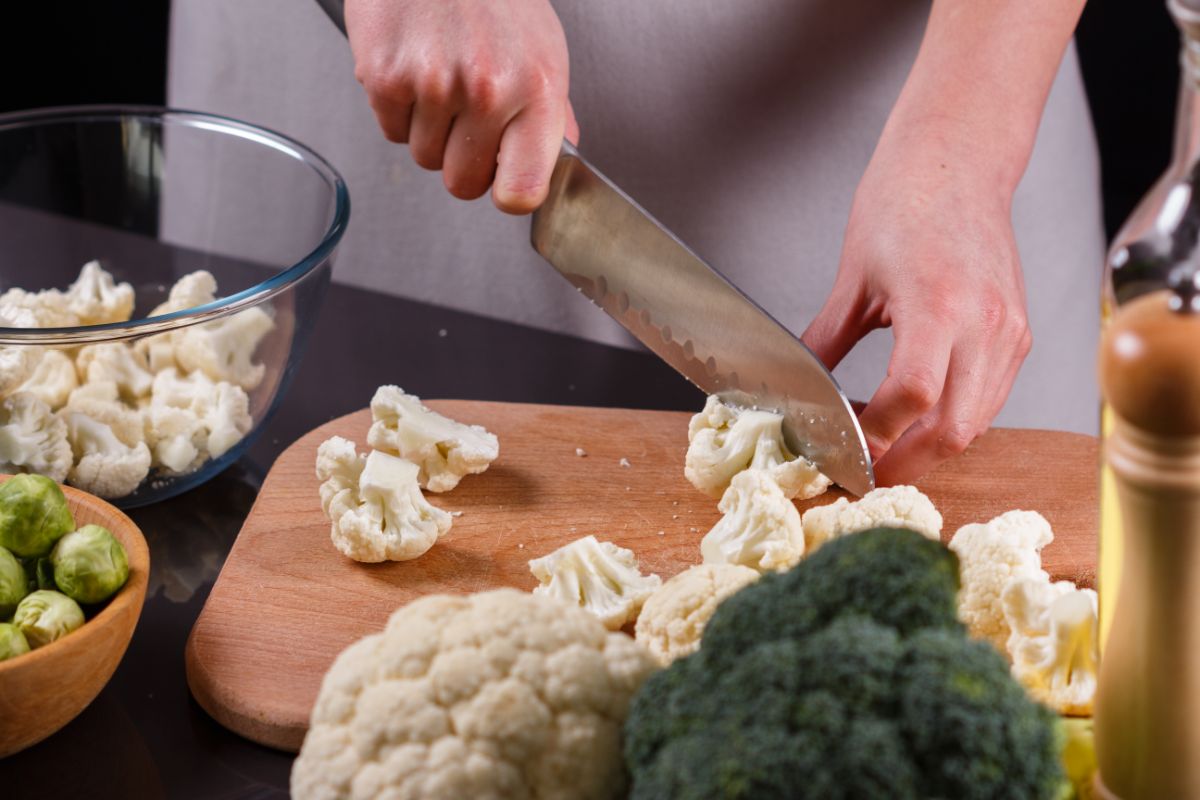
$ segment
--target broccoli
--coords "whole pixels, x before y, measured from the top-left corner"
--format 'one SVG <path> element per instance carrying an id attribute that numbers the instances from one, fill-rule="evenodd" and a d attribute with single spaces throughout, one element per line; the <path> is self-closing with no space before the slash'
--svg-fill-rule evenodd
<path id="1" fill-rule="evenodd" d="M 632 800 L 666 799 L 877 798 L 1051 798 L 1061 785 L 1054 714 L 1028 699 L 1000 656 L 986 643 L 972 642 L 954 616 L 958 560 L 945 548 L 911 531 L 879 529 L 832 541 L 788 573 L 764 578 L 723 603 L 707 628 L 700 650 L 652 676 L 635 697 L 626 725 L 626 756 L 633 780 Z"/>

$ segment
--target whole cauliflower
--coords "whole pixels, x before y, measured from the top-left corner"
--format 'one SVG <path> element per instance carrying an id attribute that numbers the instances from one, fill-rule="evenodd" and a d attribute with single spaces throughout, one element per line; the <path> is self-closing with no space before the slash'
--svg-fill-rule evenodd
<path id="1" fill-rule="evenodd" d="M 417 600 L 393 613 L 384 631 L 356 642 L 339 656 L 323 680 L 306 738 L 291 774 L 291 794 L 297 800 L 604 800 L 623 797 L 627 783 L 621 749 L 621 729 L 633 694 L 655 667 L 648 654 L 628 636 L 609 632 L 590 614 L 510 588 L 466 596 L 432 595 Z"/>
<path id="2" fill-rule="evenodd" d="M 841 497 L 832 504 L 811 508 L 805 512 L 802 519 L 807 548 L 810 553 L 829 540 L 851 533 L 878 527 L 912 529 L 934 540 L 939 540 L 943 519 L 928 497 L 913 486 L 896 486 L 875 489 L 853 502 Z"/>
<path id="3" fill-rule="evenodd" d="M 459 423 L 425 407 L 418 397 L 404 393 L 398 386 L 386 385 L 378 388 L 370 404 L 374 422 L 369 430 L 368 443 L 375 449 L 394 454 L 419 465 L 419 484 L 430 491 L 443 492 L 454 488 L 464 475 L 482 473 L 499 455 L 498 438 L 480 426 Z"/>
<path id="4" fill-rule="evenodd" d="M 791 453 L 784 442 L 782 426 L 783 418 L 780 414 L 758 410 L 737 410 L 723 403 L 715 396 L 709 396 L 704 409 L 692 418 L 689 425 L 689 446 L 685 460 L 685 476 L 699 490 L 715 498 L 720 498 L 735 475 L 750 468 L 768 471 L 787 497 L 807 499 L 822 494 L 832 482 L 811 462 Z"/>
<path id="5" fill-rule="evenodd" d="M 76 281 L 70 285 L 62 297 L 66 309 L 78 319 L 78 324 L 95 325 L 125 321 L 131 318 L 135 299 L 133 287 L 127 282 L 117 283 L 111 274 L 101 268 L 99 262 L 94 260 L 84 265 Z"/>
<path id="6" fill-rule="evenodd" d="M 1091 716 L 1098 679 L 1098 597 L 1094 590 L 1077 588 L 1069 581 L 1051 582 L 1045 577 L 1011 580 L 1000 597 L 1004 615 L 1012 631 L 1007 643 L 1014 676 L 1034 698 L 1063 714 Z"/>
<path id="7" fill-rule="evenodd" d="M 1022 578 L 1049 579 L 1041 567 L 1040 551 L 1054 539 L 1049 522 L 1037 512 L 1014 510 L 1005 513 L 984 524 L 968 524 L 958 529 L 947 546 L 959 556 L 962 588 L 959 594 L 959 615 L 973 637 L 990 641 L 1000 653 L 1007 653 L 1007 644 L 1011 631 L 1003 612 L 1001 597 L 1009 581 Z"/>
<path id="8" fill-rule="evenodd" d="M 75 365 L 71 357 L 60 350 L 46 349 L 27 380 L 17 388 L 16 392 L 32 394 L 44 402 L 54 411 L 60 408 L 67 402 L 69 395 L 79 386 Z"/>
<path id="9" fill-rule="evenodd" d="M 238 386 L 248 392 L 260 386 L 265 374 L 265 364 L 252 360 L 258 345 L 276 327 L 273 318 L 261 308 L 253 307 L 226 317 L 175 332 L 174 359 L 184 371 L 201 370 L 215 381 L 224 381 Z"/>
<path id="10" fill-rule="evenodd" d="M 122 497 L 134 491 L 150 471 L 151 455 L 145 443 L 139 439 L 132 444 L 122 440 L 110 425 L 86 414 L 74 411 L 68 406 L 62 413 L 67 426 L 67 434 L 75 461 L 67 476 L 70 484 L 100 497 L 113 498 Z"/>
<path id="11" fill-rule="evenodd" d="M 717 507 L 724 515 L 701 540 L 701 554 L 705 564 L 740 564 L 760 571 L 783 570 L 795 565 L 806 551 L 801 517 L 795 506 L 778 485 L 769 472 L 757 469 L 749 469 L 735 476 Z"/>
<path id="12" fill-rule="evenodd" d="M 677 659 L 688 655 L 699 649 L 704 628 L 722 601 L 759 578 L 760 573 L 748 567 L 734 564 L 701 564 L 692 566 L 667 581 L 646 600 L 636 622 L 636 640 L 645 647 L 661 666 L 666 666 Z"/>
<path id="13" fill-rule="evenodd" d="M 26 472 L 42 474 L 59 483 L 65 480 L 72 465 L 72 451 L 67 439 L 67 426 L 41 399 L 30 393 L 16 393 L 4 399 L 0 406 L 0 472 L 12 474 Z"/>
<path id="14" fill-rule="evenodd" d="M 636 617 L 646 599 L 662 584 L 659 575 L 643 575 L 639 570 L 637 559 L 632 551 L 609 542 L 601 542 L 589 534 L 542 557 L 529 561 L 530 570 L 540 582 L 532 594 L 553 598 L 567 604 L 580 607 L 592 613 L 609 629 L 617 630 Z"/>
<path id="15" fill-rule="evenodd" d="M 354 443 L 340 437 L 334 437 L 320 444 L 316 464 L 317 477 L 321 480 L 320 495 L 323 509 L 331 521 L 331 538 L 336 548 L 346 556 L 362 562 L 399 561 L 414 559 L 428 551 L 452 526 L 451 514 L 428 504 L 418 487 L 416 465 L 379 451 L 373 451 L 365 458 L 356 453 Z"/>

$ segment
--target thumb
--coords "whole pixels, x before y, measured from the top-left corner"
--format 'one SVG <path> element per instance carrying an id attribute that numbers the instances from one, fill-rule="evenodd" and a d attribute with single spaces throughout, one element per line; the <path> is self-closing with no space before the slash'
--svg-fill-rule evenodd
<path id="1" fill-rule="evenodd" d="M 862 337 L 878 326 L 866 319 L 862 308 L 861 293 L 857 286 L 844 282 L 839 277 L 825 303 L 815 316 L 800 338 L 830 370 L 834 369 Z"/>

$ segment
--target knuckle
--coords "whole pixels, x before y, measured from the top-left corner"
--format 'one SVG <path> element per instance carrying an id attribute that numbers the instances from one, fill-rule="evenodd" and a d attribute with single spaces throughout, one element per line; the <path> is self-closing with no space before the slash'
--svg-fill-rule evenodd
<path id="1" fill-rule="evenodd" d="M 895 376 L 899 398 L 901 403 L 910 408 L 924 411 L 932 408 L 939 398 L 942 386 L 931 370 L 926 367 L 917 367 L 899 372 Z"/>
<path id="2" fill-rule="evenodd" d="M 1033 344 L 1033 338 L 1032 331 L 1026 327 L 1018 343 L 1018 353 L 1023 360 L 1031 352 Z"/>
<path id="3" fill-rule="evenodd" d="M 455 80 L 451 71 L 437 67 L 427 67 L 421 74 L 416 83 L 416 94 L 419 102 L 439 107 L 449 105 L 455 96 Z"/>
<path id="4" fill-rule="evenodd" d="M 980 297 L 977 311 L 979 319 L 985 330 L 992 333 L 1004 331 L 1010 323 L 1010 314 L 1007 302 L 998 292 L 985 292 Z"/>
<path id="5" fill-rule="evenodd" d="M 939 431 L 936 441 L 936 450 L 938 457 L 947 458 L 963 453 L 975 438 L 975 428 L 969 424 L 961 422 L 953 422 Z"/>
<path id="6" fill-rule="evenodd" d="M 466 71 L 463 81 L 468 104 L 473 111 L 484 114 L 494 111 L 500 107 L 502 98 L 504 94 L 504 78 L 494 70 L 479 64 L 473 64 Z"/>

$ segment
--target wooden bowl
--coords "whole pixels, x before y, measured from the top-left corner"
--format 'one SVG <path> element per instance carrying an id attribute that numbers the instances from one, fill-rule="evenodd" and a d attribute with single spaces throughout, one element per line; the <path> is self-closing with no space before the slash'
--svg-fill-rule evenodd
<path id="1" fill-rule="evenodd" d="M 77 630 L 58 640 L 21 656 L 0 662 L 0 758 L 16 753 L 46 738 L 67 724 L 88 706 L 109 680 L 127 649 L 143 605 L 149 578 L 149 554 L 146 542 L 138 527 L 121 511 L 97 497 L 64 485 L 63 490 L 77 526 L 95 523 L 107 528 L 124 547 L 128 557 L 130 572 L 127 582 L 98 613 Z M 11 476 L 0 476 L 1 483 Z"/>

